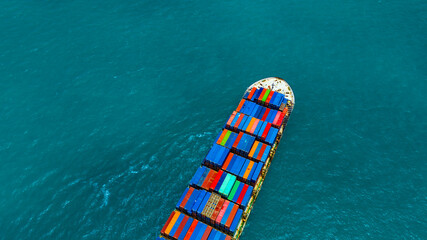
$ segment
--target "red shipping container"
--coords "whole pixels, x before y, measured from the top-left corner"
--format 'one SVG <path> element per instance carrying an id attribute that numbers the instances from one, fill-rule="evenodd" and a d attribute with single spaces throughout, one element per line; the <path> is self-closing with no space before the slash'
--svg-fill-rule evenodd
<path id="1" fill-rule="evenodd" d="M 212 215 L 210 221 L 211 219 L 211 224 L 215 224 L 214 223 L 222 207 L 222 204 L 223 206 L 225 200 L 222 197 L 218 202 L 218 203 L 215 208 Z"/>
<path id="2" fill-rule="evenodd" d="M 218 216 L 215 221 L 218 226 L 219 226 L 222 219 L 228 206 L 230 202 L 227 200 L 225 200 L 224 204 L 223 204 L 221 209 L 218 215 Z"/>
<path id="3" fill-rule="evenodd" d="M 234 119 L 235 115 L 236 117 L 237 112 L 235 111 L 233 111 L 232 115 L 230 117 L 227 122 L 227 126 L 229 126 Z"/>
<path id="4" fill-rule="evenodd" d="M 281 126 L 283 121 L 287 114 L 288 110 L 288 108 L 285 108 L 281 114 L 277 122 L 277 125 L 280 126 Z"/>
<path id="5" fill-rule="evenodd" d="M 212 229 L 212 227 L 208 226 L 205 231 L 201 239 L 202 240 L 207 240 L 209 236 Z"/>
<path id="6" fill-rule="evenodd" d="M 260 120 L 259 119 L 255 119 L 255 122 L 253 124 L 251 130 L 250 128 L 250 133 L 253 134 L 254 134 L 254 132 L 256 128 L 259 123 Z"/>
<path id="7" fill-rule="evenodd" d="M 288 111 L 288 110 L 287 106 L 286 109 L 285 107 L 283 111 L 282 111 L 284 115 L 286 115 Z"/>
<path id="8" fill-rule="evenodd" d="M 266 104 L 270 104 L 269 103 L 274 93 L 274 91 L 270 91 L 270 92 L 266 100 Z"/>
<path id="9" fill-rule="evenodd" d="M 266 144 L 262 144 L 262 146 L 259 152 L 258 156 L 256 156 L 257 161 L 258 160 L 261 160 L 263 154 L 267 146 Z"/>
<path id="10" fill-rule="evenodd" d="M 181 223 L 178 228 L 173 237 L 177 239 L 182 231 L 185 225 L 189 218 L 189 217 L 185 215 Z"/>
<path id="11" fill-rule="evenodd" d="M 257 88 L 253 87 L 250 92 L 247 98 L 247 99 L 251 99 L 253 96 L 256 90 L 256 89 Z"/>
<path id="12" fill-rule="evenodd" d="M 263 133 L 261 137 L 262 140 L 265 140 L 271 127 L 271 123 L 267 123 L 267 124 Z"/>
<path id="13" fill-rule="evenodd" d="M 240 111 L 242 107 L 245 102 L 245 99 L 242 99 L 239 104 L 236 110 L 237 112 L 241 112 Z"/>
<path id="14" fill-rule="evenodd" d="M 239 196 L 238 200 L 237 201 L 238 204 L 240 205 L 245 195 L 248 188 L 248 185 L 246 184 L 244 184 L 244 186 L 242 190 L 240 195 Z"/>
<path id="15" fill-rule="evenodd" d="M 216 143 L 216 144 L 220 145 L 224 137 L 228 131 L 229 130 L 224 129 L 221 134 Z"/>
<path id="16" fill-rule="evenodd" d="M 270 109 L 271 108 L 266 108 L 266 111 L 265 111 L 263 116 L 261 120 L 264 121 L 265 121 L 269 113 Z"/>
<path id="17" fill-rule="evenodd" d="M 222 169 L 225 169 L 223 170 L 227 169 L 227 168 L 229 164 L 231 159 L 233 158 L 234 154 L 232 153 L 230 153 L 227 157 L 225 162 L 222 167 Z"/>
<path id="18" fill-rule="evenodd" d="M 237 204 L 234 204 L 234 205 L 226 222 L 225 226 L 228 230 L 229 229 L 233 221 L 235 215 L 238 209 L 239 208 Z"/>
<path id="19" fill-rule="evenodd" d="M 173 211 L 170 215 L 167 221 L 164 226 L 161 230 L 161 233 L 164 234 L 165 234 L 165 231 L 170 222 L 173 217 L 175 213 L 175 211 Z"/>
<path id="20" fill-rule="evenodd" d="M 189 240 L 192 234 L 198 223 L 199 222 L 195 219 L 194 219 L 188 231 L 187 230 L 187 234 L 185 236 L 184 240 Z"/>
<path id="21" fill-rule="evenodd" d="M 223 173 L 223 171 L 221 170 L 219 170 L 210 186 L 210 188 L 211 190 L 215 188 Z"/>
<path id="22" fill-rule="evenodd" d="M 277 122 L 277 126 L 281 126 L 285 117 L 285 114 L 284 113 L 280 113 L 280 116 Z"/>
<path id="23" fill-rule="evenodd" d="M 280 117 L 282 113 L 279 111 L 278 111 L 273 121 L 273 125 L 276 126 L 278 126 L 278 124 L 277 124 Z"/>
<path id="24" fill-rule="evenodd" d="M 240 132 L 237 137 L 234 143 L 233 144 L 232 148 L 234 149 L 238 146 L 239 142 L 241 139 L 243 135 L 243 132 Z"/>
<path id="25" fill-rule="evenodd" d="M 201 187 L 204 189 L 209 190 L 209 189 L 217 174 L 217 172 L 211 169 L 204 181 Z"/>
<path id="26" fill-rule="evenodd" d="M 260 102 L 263 98 L 267 90 L 268 89 L 263 89 L 263 90 L 258 98 L 258 99 Z"/>
<path id="27" fill-rule="evenodd" d="M 194 190 L 194 188 L 190 187 L 188 191 L 180 205 L 180 209 L 183 209 L 191 195 L 192 195 L 192 193 Z"/>
<path id="28" fill-rule="evenodd" d="M 232 128 L 237 129 L 237 128 L 240 124 L 245 115 L 244 114 L 240 114 L 240 115 L 234 125 L 233 127 L 232 125 Z"/>

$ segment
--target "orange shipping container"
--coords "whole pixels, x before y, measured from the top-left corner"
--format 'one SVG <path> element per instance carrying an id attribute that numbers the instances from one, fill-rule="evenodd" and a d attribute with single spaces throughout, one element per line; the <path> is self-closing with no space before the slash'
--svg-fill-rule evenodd
<path id="1" fill-rule="evenodd" d="M 256 119 L 257 118 L 252 118 L 248 126 L 245 131 L 248 132 L 250 132 L 251 129 Z"/>
<path id="2" fill-rule="evenodd" d="M 209 188 L 211 185 L 217 174 L 217 172 L 213 170 L 210 170 L 209 174 L 208 174 L 203 183 L 202 186 L 203 189 L 209 190 Z"/>
<path id="3" fill-rule="evenodd" d="M 253 134 L 256 128 L 259 123 L 260 120 L 258 119 L 256 119 L 253 125 L 252 126 L 252 127 L 249 132 L 252 134 Z"/>
<path id="4" fill-rule="evenodd" d="M 257 141 L 255 141 L 254 145 L 253 145 L 251 150 L 249 154 L 249 157 L 253 157 L 253 155 L 255 152 L 258 146 L 259 142 Z"/>
<path id="5" fill-rule="evenodd" d="M 245 101 L 246 100 L 242 99 L 239 104 L 236 110 L 237 112 L 241 112 L 240 111 L 242 107 L 245 102 Z"/>
<path id="6" fill-rule="evenodd" d="M 176 212 L 173 217 L 165 231 L 165 234 L 168 235 L 169 235 L 170 232 L 175 224 L 175 223 L 180 215 L 181 214 L 180 212 Z"/>
<path id="7" fill-rule="evenodd" d="M 231 159 L 233 158 L 234 154 L 232 153 L 230 153 L 227 157 L 225 162 L 222 167 L 222 169 L 225 169 L 223 170 L 227 169 L 227 168 L 229 164 Z"/>
<path id="8" fill-rule="evenodd" d="M 167 221 L 161 231 L 162 234 L 165 234 L 165 231 L 173 217 L 176 211 L 173 211 L 170 215 Z"/>
<path id="9" fill-rule="evenodd" d="M 229 229 L 236 213 L 239 208 L 237 204 L 235 204 L 232 209 L 228 219 L 225 225 L 227 229 Z"/>
<path id="10" fill-rule="evenodd" d="M 247 98 L 247 99 L 251 99 L 253 96 L 256 90 L 256 89 L 257 88 L 253 87 L 250 92 Z"/>
<path id="11" fill-rule="evenodd" d="M 243 176 L 243 179 L 247 180 L 248 176 L 251 171 L 254 164 L 254 162 L 252 161 L 250 161 L 248 166 Z"/>
<path id="12" fill-rule="evenodd" d="M 263 98 L 265 93 L 266 93 L 267 89 L 263 89 L 263 90 L 258 98 L 258 99 L 260 102 Z"/>
<path id="13" fill-rule="evenodd" d="M 224 129 L 221 134 L 218 140 L 217 140 L 216 144 L 220 145 L 223 139 L 227 132 L 227 131 L 228 130 Z"/>
<path id="14" fill-rule="evenodd" d="M 195 218 L 191 225 L 186 235 L 185 236 L 184 240 L 189 240 L 192 234 L 198 223 L 198 220 L 195 220 Z"/>
<path id="15" fill-rule="evenodd" d="M 234 119 L 235 115 L 236 117 L 237 112 L 235 111 L 234 110 L 228 121 L 227 122 L 228 127 Z"/>

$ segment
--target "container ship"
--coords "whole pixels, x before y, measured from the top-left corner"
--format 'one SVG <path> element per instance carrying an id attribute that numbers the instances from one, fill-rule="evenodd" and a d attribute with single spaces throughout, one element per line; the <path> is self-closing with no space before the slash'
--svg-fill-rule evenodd
<path id="1" fill-rule="evenodd" d="M 252 84 L 245 92 L 235 111 L 230 116 L 216 138 L 215 141 L 192 178 L 160 232 L 158 239 L 199 240 L 238 240 L 241 235 L 269 168 L 295 103 L 293 91 L 287 82 L 280 78 L 273 77 L 260 80 Z"/>

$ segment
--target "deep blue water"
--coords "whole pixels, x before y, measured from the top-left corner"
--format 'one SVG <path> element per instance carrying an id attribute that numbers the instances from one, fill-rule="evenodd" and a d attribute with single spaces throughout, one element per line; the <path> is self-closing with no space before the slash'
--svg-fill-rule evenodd
<path id="1" fill-rule="evenodd" d="M 296 105 L 285 134 L 241 239 L 427 239 L 427 97 L 427 2 L 422 0 L 404 1 L 389 0 L 325 1 L 309 0 L 272 2 L 262 1 L 76 1 L 0 1 L 0 239 L 152 239 L 157 235 L 226 119 L 236 106 L 245 89 L 254 81 L 269 76 L 282 77 L 290 83 L 296 95 Z"/>

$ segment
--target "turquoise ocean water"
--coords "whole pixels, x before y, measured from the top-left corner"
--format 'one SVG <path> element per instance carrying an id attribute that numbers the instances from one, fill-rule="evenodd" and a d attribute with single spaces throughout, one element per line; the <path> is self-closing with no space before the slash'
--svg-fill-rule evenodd
<path id="1" fill-rule="evenodd" d="M 427 97 L 427 1 L 366 0 L 350 1 L 287 0 L 274 3 L 269 1 L 76 1 L 0 1 L 0 239 L 152 239 L 157 235 L 220 129 L 251 82 L 270 76 L 282 77 L 290 83 L 296 95 L 296 105 L 285 134 L 241 239 L 427 239 Z"/>

